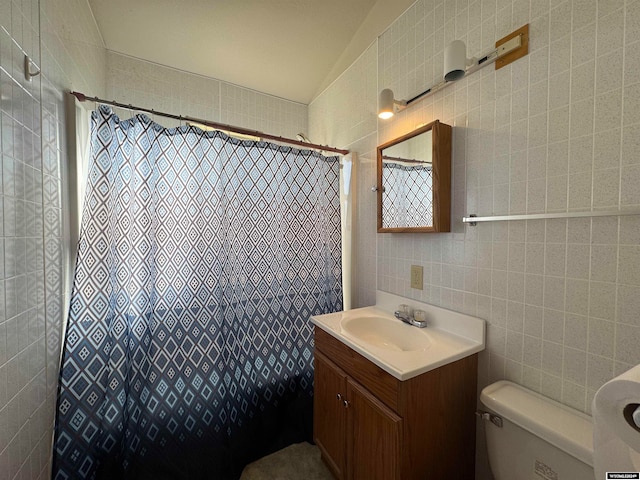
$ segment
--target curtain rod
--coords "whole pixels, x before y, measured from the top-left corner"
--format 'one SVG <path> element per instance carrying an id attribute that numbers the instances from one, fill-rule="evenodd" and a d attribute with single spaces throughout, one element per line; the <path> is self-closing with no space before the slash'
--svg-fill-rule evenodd
<path id="1" fill-rule="evenodd" d="M 420 160 L 404 158 L 402 157 L 397 157 L 385 155 L 382 155 L 382 159 L 385 160 L 396 161 L 400 161 L 410 163 L 414 163 L 421 164 L 430 165 L 433 163 Z"/>
<path id="2" fill-rule="evenodd" d="M 284 137 L 268 134 L 261 132 L 240 127 L 219 123 L 193 117 L 172 114 L 135 106 L 128 104 L 123 104 L 118 102 L 101 99 L 97 97 L 90 97 L 80 92 L 73 91 L 68 92 L 81 102 L 90 101 L 126 109 L 145 112 L 151 114 L 183 121 L 195 122 L 206 126 L 221 130 L 225 130 L 240 134 L 253 136 L 285 143 L 301 146 L 308 149 L 315 149 L 337 153 L 344 155 L 348 154 L 350 150 L 340 149 L 333 147 L 310 143 Z"/>

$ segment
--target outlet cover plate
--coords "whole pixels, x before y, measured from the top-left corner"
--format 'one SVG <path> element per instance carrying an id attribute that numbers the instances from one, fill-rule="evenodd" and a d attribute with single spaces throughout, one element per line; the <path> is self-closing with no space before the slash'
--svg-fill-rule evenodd
<path id="1" fill-rule="evenodd" d="M 413 265 L 411 267 L 411 288 L 423 290 L 423 266 Z"/>

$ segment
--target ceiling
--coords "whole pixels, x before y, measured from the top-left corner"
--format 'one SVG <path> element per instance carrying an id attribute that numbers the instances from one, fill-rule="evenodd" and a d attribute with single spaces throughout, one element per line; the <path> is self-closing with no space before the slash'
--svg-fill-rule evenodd
<path id="1" fill-rule="evenodd" d="M 351 63 L 385 29 L 412 4 L 414 0 L 89 0 L 107 49 L 133 57 L 218 79 L 290 100 L 308 104 L 314 96 Z"/>

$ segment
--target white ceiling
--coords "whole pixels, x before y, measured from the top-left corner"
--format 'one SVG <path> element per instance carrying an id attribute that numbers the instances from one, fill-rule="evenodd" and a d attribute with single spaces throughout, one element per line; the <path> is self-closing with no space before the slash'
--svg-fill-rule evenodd
<path id="1" fill-rule="evenodd" d="M 141 59 L 222 80 L 276 96 L 306 104 L 331 80 L 346 67 L 389 25 L 412 4 L 414 0 L 89 0 L 107 49 Z"/>

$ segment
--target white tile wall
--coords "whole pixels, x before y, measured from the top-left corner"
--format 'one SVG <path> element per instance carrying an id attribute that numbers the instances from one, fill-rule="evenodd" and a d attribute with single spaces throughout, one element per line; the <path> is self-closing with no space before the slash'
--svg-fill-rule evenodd
<path id="1" fill-rule="evenodd" d="M 377 115 L 376 109 L 378 92 L 376 79 L 377 57 L 375 44 L 362 54 L 357 61 L 317 98 L 309 106 L 309 133 L 311 138 L 322 143 L 349 149 L 357 153 L 354 175 L 357 184 L 354 206 L 356 210 L 353 233 L 353 263 L 352 302 L 354 306 L 370 305 L 375 303 L 376 275 L 376 207 L 371 201 L 373 194 L 370 189 L 376 182 L 376 155 L 377 137 L 376 133 Z"/>
<path id="2" fill-rule="evenodd" d="M 107 98 L 120 102 L 180 115 L 184 115 L 241 127 L 290 138 L 294 138 L 300 132 L 307 134 L 307 106 L 210 78 L 201 76 L 140 60 L 109 51 L 107 57 Z M 154 119 L 163 125 L 172 126 L 180 122 L 158 117 Z M 129 115 L 132 113 L 122 111 L 120 115 Z"/>
<path id="3" fill-rule="evenodd" d="M 369 191 L 375 177 L 361 174 L 357 236 L 370 239 L 357 250 L 355 284 L 364 279 L 354 305 L 361 306 L 374 302 L 371 267 L 359 258 L 377 257 L 377 288 L 479 316 L 488 320 L 487 348 L 480 358 L 479 386 L 505 377 L 587 413 L 595 392 L 602 383 L 640 362 L 637 345 L 640 341 L 640 220 L 634 216 L 481 224 L 476 228 L 461 224 L 462 215 L 554 212 L 640 206 L 640 69 L 640 3 L 636 0 L 603 1 L 579 0 L 418 0 L 337 81 L 312 102 L 309 109 L 311 132 L 322 141 L 360 150 L 373 159 L 374 146 L 354 143 L 361 138 L 376 139 L 379 144 L 413 129 L 418 124 L 438 119 L 454 126 L 453 183 L 453 231 L 449 234 L 375 234 L 375 198 Z M 377 55 L 377 91 L 391 87 L 397 99 L 411 97 L 440 80 L 445 44 L 456 38 L 466 42 L 469 57 L 489 50 L 496 40 L 525 24 L 530 23 L 530 55 L 500 70 L 486 68 L 407 109 L 390 121 L 368 124 L 351 136 L 335 125 L 353 125 L 353 119 L 376 111 L 376 94 L 354 104 L 373 79 L 371 73 L 364 74 L 370 55 Z M 424 266 L 424 291 L 409 288 L 409 268 L 412 263 Z M 478 478 L 487 477 L 486 466 L 479 461 Z"/>
<path id="4" fill-rule="evenodd" d="M 43 301 L 42 232 L 42 181 L 40 147 L 40 82 L 26 83 L 22 74 L 22 59 L 25 52 L 39 64 L 39 35 L 37 17 L 37 2 L 16 2 L 2 1 L 0 9 L 0 95 L 2 175 L 2 225 L 1 229 L 2 265 L 0 272 L 0 410 L 0 477 L 5 478 L 20 473 L 29 478 L 37 478 L 46 466 L 41 454 L 46 451 L 47 437 L 45 394 L 46 387 L 45 366 L 45 327 Z"/>
<path id="5" fill-rule="evenodd" d="M 63 241 L 61 191 L 66 154 L 62 90 L 72 88 L 104 92 L 104 48 L 86 0 L 63 2 L 28 0 L 0 0 L 0 69 L 2 170 L 0 251 L 0 480 L 50 478 L 51 439 L 56 391 L 62 322 Z M 24 80 L 22 62 L 23 53 L 28 53 L 43 73 L 29 84 Z"/>

